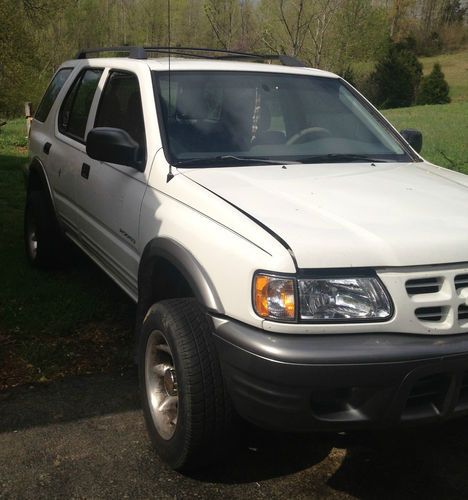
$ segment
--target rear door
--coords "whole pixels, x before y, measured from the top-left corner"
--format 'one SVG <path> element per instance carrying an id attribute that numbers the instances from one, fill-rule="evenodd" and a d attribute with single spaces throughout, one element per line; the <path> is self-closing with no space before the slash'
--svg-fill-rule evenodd
<path id="1" fill-rule="evenodd" d="M 76 185 L 86 155 L 85 138 L 90 110 L 96 91 L 103 74 L 103 68 L 84 68 L 78 74 L 69 89 L 60 107 L 55 126 L 56 140 L 49 153 L 52 169 L 51 173 L 55 202 L 59 216 L 65 224 L 67 232 L 76 237 L 78 232 L 77 226 Z"/>

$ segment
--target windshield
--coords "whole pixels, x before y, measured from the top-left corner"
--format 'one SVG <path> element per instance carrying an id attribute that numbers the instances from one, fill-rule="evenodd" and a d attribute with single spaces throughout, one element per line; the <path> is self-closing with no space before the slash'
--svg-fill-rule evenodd
<path id="1" fill-rule="evenodd" d="M 207 165 L 240 162 L 244 164 L 294 162 L 312 163 L 362 161 L 412 161 L 394 134 L 342 80 L 335 78 L 287 74 L 243 72 L 178 71 L 169 73 L 154 72 L 156 98 L 159 102 L 159 113 L 164 125 L 166 155 L 173 164 L 194 165 Z"/>

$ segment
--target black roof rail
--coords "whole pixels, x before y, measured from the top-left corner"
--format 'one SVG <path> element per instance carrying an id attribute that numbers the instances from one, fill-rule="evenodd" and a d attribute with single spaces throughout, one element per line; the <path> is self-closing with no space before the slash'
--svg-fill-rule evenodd
<path id="1" fill-rule="evenodd" d="M 303 62 L 296 58 L 291 56 L 285 55 L 279 55 L 278 57 L 281 63 L 286 66 L 303 67 L 306 65 Z"/>
<path id="2" fill-rule="evenodd" d="M 87 59 L 89 54 L 97 54 L 107 52 L 123 53 L 127 53 L 129 58 L 138 59 L 147 59 L 146 53 L 143 47 L 137 46 L 118 46 L 114 47 L 89 48 L 81 50 L 76 54 L 75 59 Z"/>
<path id="3" fill-rule="evenodd" d="M 279 60 L 284 66 L 305 67 L 305 64 L 296 58 L 287 55 L 275 54 L 258 54 L 220 49 L 193 47 L 146 46 L 119 46 L 117 47 L 111 47 L 93 48 L 81 50 L 76 55 L 75 59 L 86 59 L 89 54 L 98 54 L 106 52 L 123 53 L 127 53 L 129 58 L 138 59 L 147 59 L 148 53 L 162 53 L 189 57 L 200 58 L 233 60 L 238 59 L 267 60 Z M 214 55 L 201 55 L 200 52 L 216 54 Z"/>

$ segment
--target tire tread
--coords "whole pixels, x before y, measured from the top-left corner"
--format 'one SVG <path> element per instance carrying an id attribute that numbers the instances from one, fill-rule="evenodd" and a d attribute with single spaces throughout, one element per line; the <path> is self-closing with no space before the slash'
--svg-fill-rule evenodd
<path id="1" fill-rule="evenodd" d="M 224 383 L 217 353 L 212 334 L 212 324 L 201 306 L 194 298 L 164 300 L 152 306 L 146 316 L 143 326 L 144 338 L 150 333 L 148 329 L 156 317 L 156 322 L 161 324 L 163 333 L 173 335 L 177 349 L 177 356 L 183 365 L 185 382 L 184 391 L 188 413 L 185 424 L 183 444 L 176 457 L 169 452 L 166 457 L 162 448 L 166 445 L 159 439 L 153 439 L 163 456 L 173 468 L 180 470 L 188 470 L 211 462 L 224 453 L 229 447 L 235 425 L 235 415 Z M 151 429 L 151 418 L 145 414 L 151 435 L 155 433 L 155 429 Z M 145 359 L 141 349 L 146 345 L 144 341 L 140 345 L 140 360 Z M 142 375 L 144 370 L 140 369 L 140 380 L 143 384 Z M 142 390 L 142 397 L 146 398 L 146 392 Z"/>

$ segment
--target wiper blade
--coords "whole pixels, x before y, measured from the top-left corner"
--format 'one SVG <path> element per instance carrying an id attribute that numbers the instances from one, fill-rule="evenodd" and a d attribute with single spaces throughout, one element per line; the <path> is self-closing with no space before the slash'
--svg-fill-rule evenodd
<path id="1" fill-rule="evenodd" d="M 232 155 L 219 155 L 219 156 L 204 158 L 196 158 L 178 161 L 172 164 L 176 167 L 181 166 L 186 166 L 186 167 L 203 165 L 210 166 L 220 166 L 243 165 L 258 165 L 267 164 L 276 165 L 293 164 L 298 162 L 286 160 L 276 160 L 258 157 L 244 157 Z"/>
<path id="2" fill-rule="evenodd" d="M 388 162 L 392 161 L 387 159 L 381 158 L 377 158 L 370 156 L 366 155 L 352 154 L 328 154 L 324 155 L 316 155 L 305 158 L 301 158 L 301 163 L 322 163 L 345 162 L 368 162 L 372 163 L 381 162 Z"/>

